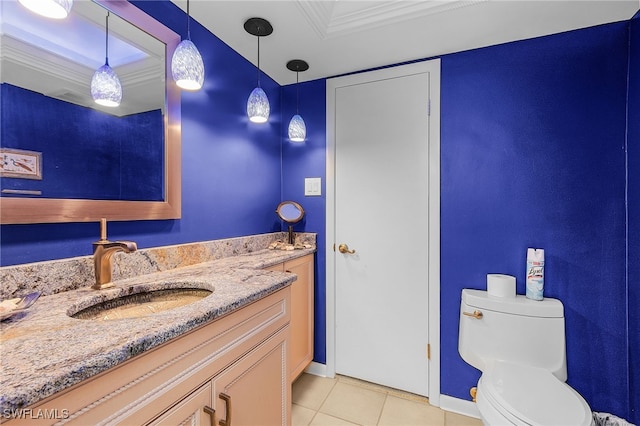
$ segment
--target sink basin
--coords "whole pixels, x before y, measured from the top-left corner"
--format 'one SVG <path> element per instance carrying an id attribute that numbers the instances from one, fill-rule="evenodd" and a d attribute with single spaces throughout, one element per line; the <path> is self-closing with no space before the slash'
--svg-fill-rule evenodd
<path id="1" fill-rule="evenodd" d="M 85 308 L 77 309 L 71 309 L 68 314 L 73 318 L 105 321 L 119 319 L 144 317 L 190 304 L 199 301 L 213 293 L 213 288 L 205 288 L 182 287 L 178 288 L 163 288 L 151 290 L 145 289 L 135 293 L 123 295 L 96 303 Z"/>

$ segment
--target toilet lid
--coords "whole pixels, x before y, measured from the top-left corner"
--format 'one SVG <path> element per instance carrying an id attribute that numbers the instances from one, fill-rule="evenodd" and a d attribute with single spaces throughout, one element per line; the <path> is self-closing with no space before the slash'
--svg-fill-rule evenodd
<path id="1" fill-rule="evenodd" d="M 590 425 L 592 420 L 591 410 L 585 400 L 572 388 L 551 374 L 548 370 L 502 362 L 497 362 L 483 373 L 479 389 L 494 407 L 510 417 L 514 417 L 527 424 L 556 426 L 561 425 Z"/>

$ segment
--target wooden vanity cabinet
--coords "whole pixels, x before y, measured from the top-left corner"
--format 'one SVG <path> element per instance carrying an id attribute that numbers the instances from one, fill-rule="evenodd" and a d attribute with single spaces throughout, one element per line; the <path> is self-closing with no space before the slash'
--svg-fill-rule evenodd
<path id="1" fill-rule="evenodd" d="M 274 271 L 295 273 L 298 279 L 291 284 L 291 318 L 290 322 L 291 340 L 289 347 L 289 359 L 288 363 L 291 383 L 300 375 L 313 359 L 314 327 L 314 255 L 310 254 L 302 257 L 266 268 Z"/>
<path id="2" fill-rule="evenodd" d="M 285 328 L 220 373 L 150 424 L 172 426 L 185 424 L 192 425 L 214 425 L 218 424 L 235 425 L 284 425 L 289 417 L 288 398 L 283 389 L 283 378 L 285 373 L 286 335 L 289 329 Z"/>
<path id="3" fill-rule="evenodd" d="M 178 424 L 203 425 L 223 424 L 236 426 L 247 425 L 290 425 L 291 390 L 287 360 L 287 354 L 290 335 L 289 327 L 291 298 L 290 286 L 210 323 L 204 325 L 94 377 L 86 380 L 29 408 L 29 413 L 56 413 L 56 419 L 24 417 L 10 420 L 6 425 L 37 424 L 59 424 L 90 425 L 107 424 L 140 425 L 174 425 Z"/>
<path id="4" fill-rule="evenodd" d="M 179 425 L 215 425 L 215 413 L 211 407 L 211 403 L 213 399 L 212 394 L 211 382 L 208 382 L 190 394 L 176 405 L 158 418 L 149 424 L 154 425 L 172 426 Z"/>

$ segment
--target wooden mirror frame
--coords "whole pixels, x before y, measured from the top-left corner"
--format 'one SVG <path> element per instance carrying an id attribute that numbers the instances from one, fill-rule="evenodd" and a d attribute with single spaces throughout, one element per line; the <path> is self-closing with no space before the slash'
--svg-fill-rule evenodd
<path id="1" fill-rule="evenodd" d="M 120 0 L 93 0 L 97 3 L 166 44 L 165 68 L 166 82 L 166 113 L 164 117 L 164 162 L 165 166 L 164 181 L 164 201 L 135 201 L 39 198 L 0 197 L 0 224 L 6 224 L 85 222 L 99 221 L 101 217 L 112 221 L 179 219 L 181 215 L 181 122 L 180 91 L 171 77 L 171 58 L 175 49 L 181 40 L 180 36 L 138 8 L 126 1 Z"/>

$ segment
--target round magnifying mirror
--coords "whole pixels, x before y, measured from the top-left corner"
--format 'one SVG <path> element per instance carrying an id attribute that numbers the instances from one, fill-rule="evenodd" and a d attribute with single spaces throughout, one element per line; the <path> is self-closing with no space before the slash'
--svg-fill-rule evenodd
<path id="1" fill-rule="evenodd" d="M 304 210 L 301 205 L 293 201 L 284 201 L 277 206 L 276 212 L 280 218 L 284 221 L 288 223 L 297 223 L 303 218 L 304 214 Z"/>
<path id="2" fill-rule="evenodd" d="M 304 214 L 304 210 L 301 205 L 293 201 L 284 201 L 277 206 L 276 212 L 281 219 L 289 224 L 288 229 L 288 243 L 294 245 L 295 241 L 293 233 L 293 228 L 292 224 L 299 222 L 303 218 Z"/>

